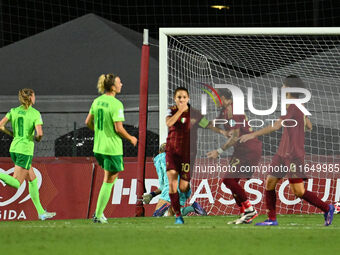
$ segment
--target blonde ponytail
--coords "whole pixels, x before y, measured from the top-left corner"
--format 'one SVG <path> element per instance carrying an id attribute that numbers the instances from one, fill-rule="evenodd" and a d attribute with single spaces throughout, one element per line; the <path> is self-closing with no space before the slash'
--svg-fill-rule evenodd
<path id="1" fill-rule="evenodd" d="M 30 105 L 32 105 L 32 102 L 31 97 L 34 93 L 33 89 L 25 88 L 20 90 L 19 91 L 18 96 L 21 103 L 26 109 L 29 108 Z"/>
<path id="2" fill-rule="evenodd" d="M 98 91 L 100 94 L 104 94 L 105 92 L 104 84 L 105 80 L 105 75 L 103 74 L 99 76 L 97 85 Z"/>
<path id="3" fill-rule="evenodd" d="M 98 92 L 101 94 L 103 94 L 107 92 L 111 92 L 112 90 L 112 86 L 114 85 L 116 77 L 118 77 L 117 75 L 111 74 L 103 74 L 99 76 L 97 86 Z"/>

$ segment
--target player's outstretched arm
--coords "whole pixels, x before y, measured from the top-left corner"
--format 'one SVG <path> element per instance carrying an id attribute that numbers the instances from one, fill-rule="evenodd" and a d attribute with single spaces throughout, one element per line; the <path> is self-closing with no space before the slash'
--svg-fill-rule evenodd
<path id="1" fill-rule="evenodd" d="M 129 140 L 132 145 L 136 146 L 137 142 L 138 141 L 136 137 L 132 136 L 127 132 L 123 126 L 123 124 L 120 120 L 119 122 L 114 122 L 115 129 L 116 131 L 121 137 L 126 139 Z"/>
<path id="2" fill-rule="evenodd" d="M 279 130 L 282 126 L 282 122 L 281 119 L 279 119 L 272 125 L 270 125 L 266 127 L 255 132 L 244 135 L 240 137 L 240 143 L 246 142 L 249 140 L 256 138 L 256 137 L 271 133 L 272 132 Z"/>
<path id="3" fill-rule="evenodd" d="M 4 117 L 0 122 L 0 131 L 4 133 L 13 137 L 13 132 L 7 129 L 6 126 L 6 125 L 9 121 L 10 120 L 6 117 Z"/>
<path id="4" fill-rule="evenodd" d="M 147 194 L 142 195 L 143 199 L 143 203 L 145 204 L 149 204 L 151 202 L 152 198 L 160 194 L 161 194 L 161 190 L 160 189 L 156 189 L 156 190 Z"/>
<path id="5" fill-rule="evenodd" d="M 234 146 L 234 144 L 238 141 L 240 133 L 240 129 L 235 129 L 231 131 L 229 135 L 230 135 L 230 137 L 226 143 L 221 147 L 223 151 L 227 150 L 228 149 L 233 146 Z"/>
<path id="6" fill-rule="evenodd" d="M 215 150 L 211 151 L 206 154 L 208 158 L 217 158 L 219 154 L 233 146 L 238 140 L 239 135 L 240 133 L 240 129 L 234 129 L 229 133 L 230 137 L 228 140 L 222 147 Z"/>
<path id="7" fill-rule="evenodd" d="M 226 137 L 230 137 L 230 131 L 225 130 L 214 126 L 212 122 L 210 121 L 207 127 L 205 128 L 208 128 L 214 132 L 218 134 L 220 134 Z"/>

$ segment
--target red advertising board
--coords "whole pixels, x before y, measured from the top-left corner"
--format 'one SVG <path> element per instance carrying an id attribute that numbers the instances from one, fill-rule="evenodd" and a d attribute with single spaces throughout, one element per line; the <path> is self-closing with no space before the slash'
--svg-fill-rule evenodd
<path id="1" fill-rule="evenodd" d="M 103 171 L 92 158 L 64 158 L 58 159 L 50 158 L 34 159 L 33 167 L 38 179 L 38 183 L 41 203 L 44 208 L 57 213 L 55 219 L 69 219 L 86 218 L 91 217 L 95 209 L 98 195 L 103 179 Z M 125 159 L 125 171 L 120 173 L 118 181 L 114 187 L 107 207 L 105 213 L 107 217 L 133 217 L 135 212 L 136 197 L 136 185 L 137 181 L 136 176 L 137 163 L 135 159 Z M 0 189 L 0 220 L 37 220 L 38 216 L 34 206 L 29 196 L 27 180 L 25 181 L 18 190 L 8 186 L 1 182 Z M 10 158 L 0 158 L 0 171 L 9 174 L 13 174 L 14 170 L 14 166 Z M 153 180 L 154 185 L 153 190 L 158 184 L 156 172 L 154 169 L 148 172 L 147 177 Z M 145 205 L 146 215 L 152 215 L 154 205 Z M 148 168 L 153 168 L 152 162 L 146 162 Z"/>
<path id="2" fill-rule="evenodd" d="M 137 166 L 137 161 L 133 162 L 125 161 L 125 170 L 119 174 L 118 179 L 113 188 L 111 196 L 107 206 L 104 212 L 106 217 L 135 217 L 135 210 L 137 199 L 136 191 L 137 187 L 137 172 L 136 174 Z M 96 207 L 97 199 L 103 180 L 103 170 L 97 165 L 95 169 L 95 175 L 93 183 L 93 191 L 90 200 L 90 215 L 93 215 Z M 148 185 L 149 189 L 153 190 L 157 188 L 158 184 L 157 174 L 152 162 L 146 162 L 146 178 Z M 145 216 L 151 216 L 155 207 L 154 203 L 158 200 L 154 199 L 150 205 L 144 205 L 145 209 Z M 152 180 L 151 182 L 148 180 Z"/>
<path id="3" fill-rule="evenodd" d="M 38 184 L 41 203 L 43 207 L 49 211 L 57 212 L 55 219 L 67 219 L 86 218 L 89 204 L 89 196 L 91 189 L 93 163 L 85 160 L 79 161 L 70 161 L 50 159 L 46 159 L 43 161 L 35 161 L 33 167 L 38 179 Z M 36 220 L 38 217 L 34 206 L 29 196 L 27 180 L 25 181 L 18 190 L 8 186 L 0 185 L 0 220 Z M 9 173 L 13 173 L 14 167 L 10 159 L 0 159 L 0 171 Z"/>
<path id="4" fill-rule="evenodd" d="M 33 166 L 37 176 L 40 189 L 40 199 L 43 206 L 49 211 L 54 211 L 58 214 L 54 219 L 71 219 L 92 217 L 96 206 L 98 194 L 103 180 L 103 171 L 92 158 L 64 158 L 60 159 L 50 158 L 34 159 Z M 136 192 L 137 180 L 137 162 L 136 158 L 124 159 L 125 169 L 120 175 L 114 187 L 105 212 L 106 217 L 134 217 L 137 198 Z M 219 178 L 214 179 L 192 179 L 192 195 L 188 202 L 198 201 L 211 215 L 238 214 L 238 209 L 230 193 Z M 18 190 L 11 188 L 0 182 L 0 220 L 37 220 L 37 214 L 28 192 L 28 184 L 26 180 Z M 296 198 L 289 191 L 289 183 L 285 178 L 277 188 L 277 205 L 278 213 L 316 213 L 320 211 Z M 331 179 L 315 178 L 306 181 L 306 188 L 315 192 L 325 201 L 331 203 L 340 199 L 340 178 Z M 265 214 L 264 198 L 263 194 L 264 188 L 264 179 L 255 178 L 241 181 L 251 201 L 261 214 Z M 145 182 L 146 192 L 156 189 L 158 185 L 158 179 L 151 158 L 146 161 Z M 0 158 L 0 172 L 12 174 L 14 169 L 13 164 L 9 158 Z M 158 200 L 156 196 L 149 205 L 145 205 L 145 216 L 151 216 Z"/>

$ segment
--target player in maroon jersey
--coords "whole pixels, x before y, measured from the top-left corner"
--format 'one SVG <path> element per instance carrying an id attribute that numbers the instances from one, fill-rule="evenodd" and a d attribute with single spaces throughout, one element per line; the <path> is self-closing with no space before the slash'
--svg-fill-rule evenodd
<path id="1" fill-rule="evenodd" d="M 303 180 L 306 178 L 300 170 L 304 168 L 304 158 L 305 152 L 304 147 L 305 137 L 304 135 L 305 129 L 312 130 L 312 125 L 308 118 L 306 118 L 296 105 L 291 104 L 287 106 L 287 114 L 275 122 L 272 126 L 268 126 L 253 133 L 245 135 L 240 138 L 240 142 L 246 142 L 259 136 L 268 134 L 281 128 L 283 120 L 286 120 L 286 126 L 293 126 L 295 127 L 284 127 L 283 133 L 281 139 L 277 153 L 273 157 L 271 165 L 274 166 L 279 166 L 283 165 L 289 168 L 288 178 L 290 183 L 290 187 L 292 191 L 296 196 L 305 200 L 323 211 L 325 220 L 325 226 L 331 225 L 334 212 L 334 206 L 326 204 L 312 192 L 305 189 Z M 287 173 L 272 173 L 268 175 L 266 181 L 266 189 L 265 200 L 268 213 L 268 219 L 263 222 L 257 223 L 258 226 L 263 226 L 278 225 L 276 217 L 276 197 L 275 188 L 278 181 Z M 290 75 L 284 80 L 283 85 L 285 87 L 295 87 L 304 88 L 304 83 L 297 75 Z M 293 99 L 299 97 L 299 93 L 287 93 L 287 98 Z M 288 120 L 295 120 L 296 126 L 292 123 Z"/>
<path id="2" fill-rule="evenodd" d="M 196 150 L 197 131 L 198 127 L 206 128 L 206 127 L 210 126 L 208 120 L 202 116 L 200 112 L 193 108 L 188 104 L 189 100 L 189 94 L 187 89 L 183 87 L 178 87 L 174 93 L 174 100 L 176 104 L 170 108 L 166 119 L 166 123 L 169 129 L 166 145 L 166 162 L 167 174 L 169 182 L 169 194 L 172 206 L 176 216 L 175 224 L 184 224 L 180 209 L 179 196 L 177 191 L 178 181 L 178 174 L 180 177 L 179 186 L 180 192 L 188 192 L 190 185 L 190 163 L 195 159 L 197 148 Z"/>
<path id="3" fill-rule="evenodd" d="M 254 218 L 258 216 L 257 212 L 249 201 L 245 191 L 243 187 L 239 185 L 239 180 L 242 178 L 251 178 L 252 174 L 251 172 L 243 173 L 240 170 L 242 166 L 257 166 L 262 154 L 262 142 L 257 139 L 250 140 L 245 143 L 239 143 L 238 140 L 239 136 L 251 133 L 252 129 L 248 124 L 248 120 L 246 115 L 233 115 L 233 109 L 232 96 L 229 90 L 219 90 L 220 96 L 221 94 L 222 108 L 221 113 L 218 119 L 222 119 L 228 121 L 224 126 L 228 132 L 230 137 L 224 145 L 219 149 L 208 152 L 207 155 L 210 158 L 216 158 L 224 151 L 233 146 L 234 150 L 231 160 L 229 164 L 235 167 L 236 172 L 227 174 L 223 179 L 223 183 L 232 191 L 232 194 L 235 199 L 237 204 L 240 208 L 240 216 L 238 219 L 228 222 L 228 224 L 245 224 L 250 223 Z"/>

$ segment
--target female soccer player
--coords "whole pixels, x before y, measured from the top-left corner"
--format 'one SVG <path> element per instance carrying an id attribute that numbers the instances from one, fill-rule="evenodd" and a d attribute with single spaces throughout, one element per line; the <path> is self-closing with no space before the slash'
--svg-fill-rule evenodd
<path id="1" fill-rule="evenodd" d="M 304 168 L 304 161 L 305 151 L 304 147 L 305 137 L 305 128 L 312 130 L 312 125 L 308 118 L 306 118 L 296 105 L 291 104 L 287 106 L 287 114 L 283 116 L 272 125 L 274 126 L 268 126 L 253 133 L 245 135 L 240 138 L 240 142 L 245 142 L 262 135 L 268 134 L 281 128 L 283 119 L 287 121 L 287 125 L 294 126 L 293 122 L 288 124 L 289 120 L 294 120 L 297 125 L 293 127 L 284 127 L 283 133 L 281 139 L 277 153 L 273 157 L 271 165 L 274 166 L 287 166 L 290 171 L 289 176 L 290 188 L 296 196 L 305 200 L 320 209 L 324 212 L 325 226 L 331 225 L 334 213 L 334 206 L 326 204 L 312 192 L 305 189 L 303 180 L 305 179 L 303 174 L 299 171 Z M 284 177 L 285 173 L 272 174 L 267 176 L 266 183 L 266 187 L 265 200 L 268 213 L 268 219 L 255 225 L 262 226 L 278 225 L 276 217 L 276 197 L 275 188 L 279 180 Z M 290 75 L 284 80 L 283 87 L 295 87 L 304 88 L 304 83 L 297 75 Z M 287 93 L 287 98 L 292 99 L 300 97 L 298 93 Z"/>
<path id="2" fill-rule="evenodd" d="M 42 220 L 48 219 L 54 217 L 57 213 L 45 211 L 41 205 L 39 197 L 39 192 L 37 184 L 37 179 L 32 167 L 32 161 L 34 150 L 34 140 L 38 142 L 42 139 L 43 133 L 42 127 L 43 123 L 40 112 L 32 107 L 35 103 L 35 92 L 31 89 L 26 88 L 19 91 L 19 100 L 22 105 L 16 108 L 12 108 L 0 122 L 0 130 L 9 135 L 14 137 L 10 147 L 10 155 L 15 165 L 13 177 L 2 173 L 0 173 L 0 179 L 10 186 L 18 189 L 25 179 L 29 181 L 29 193 L 38 214 L 39 219 Z M 9 122 L 11 122 L 12 128 L 13 131 L 8 130 L 5 125 Z"/>
<path id="3" fill-rule="evenodd" d="M 257 166 L 262 154 L 262 142 L 257 139 L 254 139 L 242 144 L 237 141 L 240 135 L 251 133 L 252 129 L 248 124 L 248 120 L 246 115 L 233 115 L 233 109 L 232 96 L 229 90 L 219 90 L 221 95 L 222 107 L 221 113 L 218 119 L 223 119 L 229 122 L 224 125 L 230 137 L 224 145 L 220 148 L 207 153 L 208 158 L 216 158 L 224 151 L 233 146 L 234 150 L 230 163 L 230 165 L 236 167 L 236 172 L 231 174 L 227 174 L 223 180 L 223 182 L 232 192 L 237 204 L 240 208 L 240 216 L 238 219 L 228 222 L 228 224 L 249 224 L 254 218 L 258 216 L 257 212 L 253 207 L 250 202 L 243 187 L 239 185 L 239 180 L 242 178 L 251 178 L 253 172 L 245 173 L 241 173 L 240 170 L 242 166 Z"/>
<path id="4" fill-rule="evenodd" d="M 143 194 L 143 202 L 148 205 L 154 197 L 160 194 L 160 197 L 156 206 L 153 216 L 159 217 L 164 215 L 165 212 L 168 211 L 168 216 L 173 216 L 174 214 L 172 209 L 170 206 L 169 187 L 169 183 L 168 178 L 166 172 L 166 155 L 165 151 L 166 143 L 163 143 L 160 147 L 158 155 L 154 159 L 154 164 L 157 172 L 159 183 L 159 188 L 152 192 L 148 194 Z M 190 197 L 191 193 L 190 187 L 187 192 L 183 193 L 179 190 L 179 199 L 181 208 L 181 212 L 183 217 L 192 212 L 205 216 L 207 215 L 206 211 L 201 207 L 201 205 L 196 202 L 189 206 L 184 207 L 186 200 Z"/>
<path id="5" fill-rule="evenodd" d="M 122 124 L 125 120 L 124 115 L 124 110 L 123 105 L 115 96 L 121 92 L 122 84 L 119 76 L 112 74 L 103 74 L 99 77 L 97 86 L 98 90 L 102 95 L 96 98 L 93 102 L 85 122 L 88 127 L 92 130 L 94 130 L 94 145 L 93 149 L 94 155 L 98 163 L 104 170 L 104 177 L 102 186 L 98 197 L 96 211 L 93 220 L 96 223 L 108 223 L 106 218 L 103 216 L 103 212 L 108 202 L 112 188 L 118 177 L 118 173 L 124 170 L 123 159 L 123 149 L 122 138 L 129 140 L 135 147 L 137 143 L 137 138 L 129 134 L 125 129 Z"/>
<path id="6" fill-rule="evenodd" d="M 199 126 L 203 128 L 209 127 L 209 121 L 202 116 L 200 112 L 190 107 L 189 103 L 189 93 L 187 89 L 183 87 L 178 87 L 174 93 L 174 100 L 176 104 L 169 109 L 169 114 L 166 119 L 166 123 L 169 129 L 166 146 L 166 160 L 167 174 L 169 182 L 169 193 L 171 204 L 176 216 L 175 224 L 184 224 L 180 209 L 179 195 L 177 190 L 179 184 L 179 190 L 184 193 L 188 191 L 190 187 L 190 162 L 194 160 L 196 155 L 196 150 L 197 130 Z M 181 177 L 178 185 L 178 175 Z"/>

